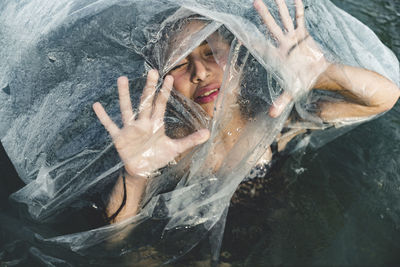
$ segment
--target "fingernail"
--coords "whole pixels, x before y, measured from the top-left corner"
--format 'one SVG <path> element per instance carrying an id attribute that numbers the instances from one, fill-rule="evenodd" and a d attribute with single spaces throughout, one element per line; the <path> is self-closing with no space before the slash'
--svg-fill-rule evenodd
<path id="1" fill-rule="evenodd" d="M 284 105 L 280 104 L 273 104 L 270 108 L 269 115 L 273 118 L 277 118 L 282 112 L 284 108 Z"/>
<path id="2" fill-rule="evenodd" d="M 276 105 L 276 111 L 278 115 L 281 114 L 285 106 L 284 104 L 280 103 Z"/>

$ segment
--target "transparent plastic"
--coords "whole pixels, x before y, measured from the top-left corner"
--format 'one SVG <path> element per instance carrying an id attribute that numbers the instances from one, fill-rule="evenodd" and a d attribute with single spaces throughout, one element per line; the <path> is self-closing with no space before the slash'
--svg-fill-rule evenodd
<path id="1" fill-rule="evenodd" d="M 178 63 L 205 41 L 212 50 L 215 61 L 224 71 L 212 118 L 196 103 L 174 89 L 169 97 L 163 121 L 155 132 L 155 136 L 163 129 L 168 137 L 178 140 L 205 128 L 211 133 L 209 139 L 149 174 L 147 185 L 138 214 L 120 222 L 66 233 L 39 231 L 33 234 L 36 241 L 30 252 L 47 264 L 59 264 L 62 259 L 71 264 L 83 261 L 82 255 L 89 256 L 91 263 L 102 264 L 109 262 L 138 264 L 170 262 L 185 254 L 203 240 L 209 239 L 212 259 L 218 259 L 227 211 L 236 188 L 259 164 L 268 164 L 275 155 L 269 148 L 275 142 L 289 144 L 283 151 L 290 153 L 307 146 L 320 147 L 362 122 L 369 120 L 377 115 L 343 117 L 339 113 L 336 119 L 321 119 L 319 103 L 338 103 L 346 97 L 334 91 L 312 90 L 318 77 L 332 64 L 364 68 L 378 73 L 398 86 L 400 82 L 399 65 L 393 53 L 383 45 L 370 29 L 328 1 L 304 1 L 306 26 L 312 42 L 305 44 L 314 54 L 293 62 L 286 61 L 278 54 L 279 42 L 270 32 L 249 0 L 222 1 L 156 0 L 92 1 L 30 1 L 5 1 L 1 6 L 0 26 L 2 38 L 0 52 L 3 64 L 0 68 L 0 134 L 1 140 L 20 177 L 27 185 L 11 196 L 20 209 L 28 211 L 23 216 L 40 223 L 58 223 L 86 208 L 92 208 L 101 212 L 110 200 L 110 194 L 124 166 L 109 134 L 101 124 L 92 109 L 92 103 L 100 102 L 117 126 L 123 126 L 119 105 L 116 81 L 119 76 L 126 75 L 130 80 L 130 96 L 135 115 L 139 114 L 140 99 L 149 69 L 157 69 L 160 75 L 158 94 L 163 80 Z M 285 92 L 292 97 L 276 118 L 270 115 L 271 109 Z M 275 1 L 264 1 L 279 27 L 283 28 Z M 311 70 L 302 65 L 310 56 L 327 62 Z M 293 24 L 297 26 L 295 1 L 286 1 Z M 40 246 L 58 248 L 44 254 Z M 294 141 L 289 136 L 299 134 Z M 347 77 L 350 84 L 353 77 Z"/>

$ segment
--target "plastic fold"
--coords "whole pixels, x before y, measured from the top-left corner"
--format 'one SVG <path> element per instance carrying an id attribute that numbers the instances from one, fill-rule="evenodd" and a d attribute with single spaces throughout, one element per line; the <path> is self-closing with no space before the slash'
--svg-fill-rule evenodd
<path id="1" fill-rule="evenodd" d="M 323 90 L 311 90 L 316 77 L 303 78 L 306 72 L 297 73 L 295 66 L 287 66 L 271 52 L 278 46 L 249 0 L 213 1 L 168 0 L 56 1 L 27 0 L 18 2 L 7 0 L 0 5 L 1 58 L 3 63 L 0 67 L 0 138 L 19 175 L 26 185 L 10 197 L 26 220 L 49 226 L 49 230 L 39 229 L 31 235 L 35 245 L 29 249 L 29 255 L 48 265 L 72 265 L 84 262 L 99 264 L 158 264 L 172 262 L 187 253 L 204 240 L 210 244 L 210 259 L 218 260 L 227 211 L 236 188 L 259 164 L 268 164 L 272 157 L 270 148 L 272 144 L 293 132 L 301 133 L 286 146 L 285 154 L 310 146 L 318 148 L 371 117 L 344 118 L 334 121 L 324 121 L 319 116 L 319 103 L 343 101 L 343 95 Z M 163 167 L 150 177 L 137 215 L 115 224 L 79 225 L 79 214 L 92 210 L 100 214 L 104 211 L 115 183 L 124 167 L 110 137 L 92 110 L 92 104 L 99 101 L 117 126 L 122 126 L 116 81 L 121 74 L 129 77 L 132 106 L 137 113 L 147 72 L 154 68 L 160 71 L 160 88 L 164 77 L 183 59 L 205 41 L 211 47 L 215 61 L 223 70 L 223 79 L 212 119 L 198 104 L 173 89 L 168 101 L 163 123 L 167 135 L 172 138 L 182 138 L 205 128 L 210 130 L 209 140 L 187 152 L 180 158 Z M 306 27 L 325 58 L 332 63 L 361 67 L 375 71 L 399 85 L 399 64 L 393 53 L 383 45 L 370 29 L 328 1 L 310 1 L 304 1 Z M 293 98 L 277 118 L 271 117 L 268 112 L 283 92 L 289 92 Z M 280 26 L 278 8 L 273 0 L 264 1 Z M 53 230 L 51 226 L 74 220 L 78 227 Z M 296 13 L 294 1 L 286 1 L 292 18 Z"/>

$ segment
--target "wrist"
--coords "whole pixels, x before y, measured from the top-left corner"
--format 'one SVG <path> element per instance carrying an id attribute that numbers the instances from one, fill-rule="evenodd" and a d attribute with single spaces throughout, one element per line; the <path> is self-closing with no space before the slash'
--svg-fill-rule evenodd
<path id="1" fill-rule="evenodd" d="M 107 217 L 106 219 L 108 223 L 115 223 L 136 215 L 138 212 L 140 207 L 140 203 L 147 184 L 147 178 L 135 175 L 131 175 L 124 170 L 120 174 L 117 182 L 110 197 L 107 209 Z"/>
<path id="2" fill-rule="evenodd" d="M 115 206 L 115 200 L 113 195 L 111 197 L 113 201 L 110 200 L 111 203 L 114 203 L 114 205 L 111 205 L 111 207 L 108 207 L 108 213 L 109 215 L 106 219 L 108 223 L 112 223 L 117 221 L 116 220 L 117 217 L 125 207 L 127 198 L 126 179 L 124 172 L 123 170 L 120 174 L 119 178 L 115 187 L 119 187 L 117 191 L 121 191 L 120 187 L 121 179 L 122 181 L 122 194 L 123 194 L 122 198 L 121 203 L 116 211 L 111 213 L 110 209 Z M 115 192 L 115 188 L 114 191 L 113 193 Z"/>
<path id="3" fill-rule="evenodd" d="M 147 166 L 144 168 L 137 167 L 136 163 L 135 166 L 127 166 L 126 164 L 124 170 L 127 176 L 133 180 L 139 180 L 144 179 L 151 178 L 155 176 L 159 173 L 158 170 L 159 169 L 153 170 L 148 166 Z"/>

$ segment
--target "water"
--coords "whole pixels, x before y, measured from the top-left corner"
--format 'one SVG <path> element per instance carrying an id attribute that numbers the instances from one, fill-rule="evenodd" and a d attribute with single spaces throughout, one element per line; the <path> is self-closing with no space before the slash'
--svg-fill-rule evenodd
<path id="1" fill-rule="evenodd" d="M 245 203 L 230 210 L 221 255 L 222 262 L 235 266 L 297 265 L 316 266 L 322 265 L 393 266 L 400 264 L 400 172 L 400 104 L 398 103 L 390 112 L 375 120 L 362 125 L 318 150 L 301 152 L 289 158 L 272 174 L 270 191 L 253 203 Z M 335 4 L 352 14 L 366 24 L 400 57 L 400 37 L 398 33 L 400 26 L 400 2 L 396 0 L 353 1 L 347 0 L 334 0 Z M 9 220 L 9 228 L 0 230 L 0 252 L 4 242 L 16 239 L 11 250 L 14 258 L 26 259 L 24 252 L 35 239 L 34 234 L 27 229 L 28 223 L 19 221 L 6 200 L 7 195 L 21 186 L 15 176 L 6 174 L 12 172 L 2 150 L 1 157 L 0 218 L 3 222 Z M 200 249 L 185 257 L 182 264 L 199 262 Z M 0 255 L 0 259 L 4 259 L 4 254 Z M 34 262 L 34 256 L 28 256 Z"/>
<path id="2" fill-rule="evenodd" d="M 268 197 L 261 198 L 249 208 L 244 206 L 230 211 L 222 256 L 223 260 L 234 265 L 257 266 L 284 265 L 318 266 L 322 265 L 337 266 L 399 266 L 400 260 L 400 172 L 400 106 L 398 102 L 393 109 L 382 117 L 361 126 L 316 151 L 306 151 L 305 155 L 297 154 L 288 159 L 280 170 L 273 174 L 276 190 L 270 193 Z M 368 25 L 390 49 L 400 58 L 400 1 L 390 0 L 361 1 L 337 0 L 334 3 Z"/>

